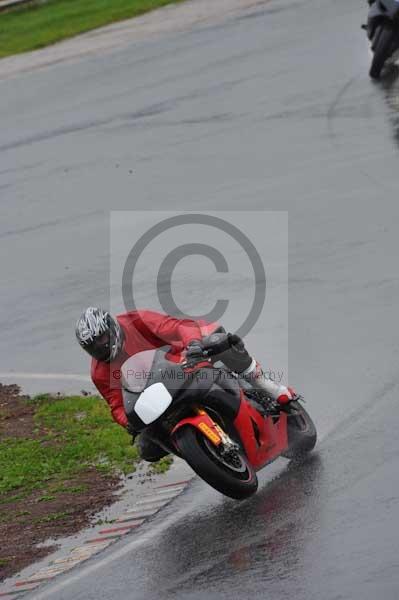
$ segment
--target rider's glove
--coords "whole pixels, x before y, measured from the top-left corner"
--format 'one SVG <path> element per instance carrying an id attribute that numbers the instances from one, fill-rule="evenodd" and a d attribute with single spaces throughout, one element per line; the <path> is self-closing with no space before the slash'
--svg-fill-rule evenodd
<path id="1" fill-rule="evenodd" d="M 234 334 L 219 333 L 215 333 L 202 338 L 202 346 L 204 350 L 206 350 L 208 356 L 214 356 L 219 355 L 229 350 L 242 342 L 238 336 Z"/>
<path id="2" fill-rule="evenodd" d="M 202 342 L 199 340 L 195 339 L 195 340 L 190 341 L 186 348 L 185 356 L 187 361 L 198 360 L 204 356 L 204 348 Z"/>
<path id="3" fill-rule="evenodd" d="M 220 355 L 229 350 L 232 349 L 236 350 L 240 352 L 245 350 L 243 343 L 240 337 L 234 334 L 219 333 L 215 333 L 198 340 L 196 339 L 191 341 L 186 348 L 186 360 L 193 361 L 206 357 L 212 357 Z"/>

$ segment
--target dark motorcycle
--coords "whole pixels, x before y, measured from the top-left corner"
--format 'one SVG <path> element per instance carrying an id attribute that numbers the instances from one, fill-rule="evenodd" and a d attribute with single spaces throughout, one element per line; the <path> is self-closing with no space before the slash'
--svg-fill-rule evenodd
<path id="1" fill-rule="evenodd" d="M 303 455 L 312 450 L 316 442 L 316 430 L 310 417 L 299 402 L 293 400 L 284 410 L 252 384 L 238 378 L 222 365 L 213 364 L 207 352 L 190 362 L 178 363 L 168 352 L 168 347 L 139 353 L 128 359 L 122 367 L 122 388 L 126 415 L 133 429 L 139 432 L 146 430 L 146 435 L 165 450 L 184 459 L 201 478 L 224 495 L 237 499 L 243 499 L 256 492 L 258 484 L 256 472 L 281 455 L 290 459 Z"/>
<path id="2" fill-rule="evenodd" d="M 362 26 L 366 31 L 371 44 L 371 49 L 373 53 L 372 61 L 369 73 L 371 78 L 378 79 L 387 60 L 393 56 L 399 49 L 399 0 L 374 0 L 371 4 L 368 16 L 367 25 Z"/>

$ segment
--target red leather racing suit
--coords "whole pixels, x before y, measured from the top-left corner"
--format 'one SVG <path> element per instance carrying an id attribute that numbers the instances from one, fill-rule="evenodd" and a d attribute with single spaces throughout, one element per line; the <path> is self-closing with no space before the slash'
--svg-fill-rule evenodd
<path id="1" fill-rule="evenodd" d="M 126 360 L 137 353 L 167 345 L 172 346 L 169 355 L 170 359 L 179 362 L 181 358 L 181 352 L 192 339 L 199 339 L 210 334 L 215 330 L 216 324 L 208 324 L 203 321 L 195 321 L 187 319 L 180 320 L 158 312 L 144 310 L 146 311 L 133 311 L 116 316 L 124 334 L 124 342 L 123 349 L 115 360 L 110 363 L 100 362 L 92 358 L 91 373 L 92 381 L 100 393 L 109 404 L 113 419 L 122 426 L 126 427 L 128 423 L 124 410 L 120 378 L 120 368 Z"/>

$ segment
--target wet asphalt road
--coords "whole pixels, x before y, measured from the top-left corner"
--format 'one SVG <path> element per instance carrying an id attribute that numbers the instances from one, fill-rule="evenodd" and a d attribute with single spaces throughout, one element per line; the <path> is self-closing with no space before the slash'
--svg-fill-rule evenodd
<path id="1" fill-rule="evenodd" d="M 289 218 L 289 381 L 304 393 L 320 434 L 318 452 L 302 468 L 287 468 L 283 460 L 262 473 L 260 493 L 242 505 L 223 499 L 199 481 L 150 526 L 145 537 L 125 540 L 86 567 L 60 579 L 36 596 L 64 599 L 125 598 L 249 598 L 258 594 L 273 598 L 397 598 L 399 590 L 398 539 L 398 361 L 397 312 L 399 292 L 398 265 L 398 145 L 399 86 L 396 68 L 378 86 L 369 82 L 367 45 L 359 26 L 365 14 L 361 1 L 272 0 L 217 24 L 135 44 L 127 49 L 0 82 L 0 154 L 2 311 L 0 317 L 1 371 L 85 373 L 86 364 L 74 342 L 71 327 L 83 305 L 108 303 L 109 209 L 217 210 L 287 210 Z M 250 347 L 261 358 L 274 354 L 259 331 L 250 332 Z M 139 299 L 145 305 L 153 305 L 144 288 Z"/>

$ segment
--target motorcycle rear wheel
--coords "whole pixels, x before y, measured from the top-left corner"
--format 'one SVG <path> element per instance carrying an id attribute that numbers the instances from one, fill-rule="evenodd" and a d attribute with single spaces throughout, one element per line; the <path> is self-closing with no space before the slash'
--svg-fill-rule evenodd
<path id="1" fill-rule="evenodd" d="M 238 500 L 242 500 L 254 494 L 259 486 L 255 470 L 249 463 L 243 451 L 238 451 L 232 456 L 231 463 L 219 454 L 217 448 L 211 444 L 207 438 L 197 429 L 191 426 L 186 426 L 179 429 L 175 434 L 174 438 L 181 455 L 195 472 L 199 476 L 216 490 L 227 496 Z"/>
<path id="2" fill-rule="evenodd" d="M 313 449 L 317 440 L 317 434 L 315 426 L 311 418 L 307 412 L 299 402 L 291 402 L 290 405 L 291 412 L 288 416 L 287 421 L 288 445 L 288 450 L 282 454 L 285 458 L 292 459 L 301 458 Z"/>
<path id="3" fill-rule="evenodd" d="M 387 59 L 391 56 L 393 46 L 395 31 L 389 26 L 383 23 L 375 33 L 376 39 L 375 43 L 373 40 L 374 53 L 369 73 L 370 77 L 374 79 L 379 79 L 382 70 Z"/>

